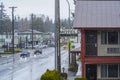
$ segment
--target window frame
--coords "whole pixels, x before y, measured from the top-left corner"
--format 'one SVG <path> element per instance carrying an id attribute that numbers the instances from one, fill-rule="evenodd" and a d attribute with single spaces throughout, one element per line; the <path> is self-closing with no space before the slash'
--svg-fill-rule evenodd
<path id="1" fill-rule="evenodd" d="M 107 42 L 108 40 L 108 44 L 118 44 L 119 39 L 118 41 L 119 38 L 119 32 L 117 31 L 108 31 L 107 33 L 108 35 L 107 40 L 108 38 Z M 113 41 L 111 40 L 114 39 Z M 114 36 L 113 34 L 114 32 Z M 116 42 L 116 40 L 117 40 L 117 41 Z"/>
<path id="2" fill-rule="evenodd" d="M 120 38 L 120 31 L 101 31 L 101 44 L 104 45 L 116 45 L 120 44 L 120 40 L 119 42 Z M 109 34 L 107 34 L 111 32 L 117 32 L 118 36 L 117 34 L 117 43 L 109 43 L 109 39 L 107 38 L 109 38 Z"/>
<path id="3" fill-rule="evenodd" d="M 101 77 L 102 78 L 120 78 L 120 64 L 101 64 L 100 67 L 101 71 L 100 69 Z M 118 70 L 117 75 L 117 77 L 110 77 L 109 74 L 110 74 L 109 71 L 109 66 L 111 65 L 117 65 Z M 105 67 L 103 67 L 107 69 L 104 71 L 108 71 L 105 73 L 105 76 L 102 76 L 102 72 L 103 74 L 102 70 L 102 66 L 106 66 Z"/>
<path id="4" fill-rule="evenodd" d="M 105 31 L 101 31 L 101 44 L 104 44 L 102 45 L 107 44 L 107 32 Z"/>
<path id="5" fill-rule="evenodd" d="M 107 77 L 107 73 L 108 75 L 107 71 L 108 73 L 107 68 L 107 64 L 102 64 L 101 67 L 101 77 L 103 78 Z M 103 75 L 102 70 L 105 71 Z M 103 68 L 104 68 L 104 69 L 103 70 Z"/>
<path id="6" fill-rule="evenodd" d="M 109 64 L 108 67 L 108 78 L 119 78 L 118 74 L 119 76 L 119 74 L 118 70 L 119 66 L 118 64 Z M 115 68 L 116 66 L 117 68 Z M 114 71 L 113 69 L 114 67 Z M 117 69 L 117 71 L 115 70 Z"/>

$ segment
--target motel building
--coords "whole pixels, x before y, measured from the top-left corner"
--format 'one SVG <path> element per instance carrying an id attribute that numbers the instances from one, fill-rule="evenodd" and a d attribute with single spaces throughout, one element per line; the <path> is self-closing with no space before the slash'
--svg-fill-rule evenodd
<path id="1" fill-rule="evenodd" d="M 118 0 L 76 0 L 75 6 L 75 14 L 74 21 L 73 25 L 75 29 L 78 29 L 81 33 L 81 53 L 82 71 L 82 77 L 86 77 L 87 79 L 88 80 L 120 80 L 120 1 Z"/>

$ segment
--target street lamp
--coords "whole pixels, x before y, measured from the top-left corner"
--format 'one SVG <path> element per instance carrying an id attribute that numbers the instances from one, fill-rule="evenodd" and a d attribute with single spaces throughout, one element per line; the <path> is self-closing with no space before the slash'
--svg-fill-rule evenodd
<path id="1" fill-rule="evenodd" d="M 70 64 L 70 37 L 68 35 L 68 52 L 69 62 L 69 66 Z M 66 0 L 68 5 L 68 7 L 69 13 L 68 11 L 69 18 L 68 16 L 69 24 L 69 30 L 71 28 L 70 25 L 70 4 L 68 0 Z M 70 34 L 70 33 L 69 32 L 69 34 Z"/>
<path id="2" fill-rule="evenodd" d="M 69 29 L 70 27 L 70 4 L 68 0 L 66 0 L 66 1 L 68 5 L 68 9 L 69 11 L 68 13 L 69 17 L 68 15 L 69 25 Z"/>

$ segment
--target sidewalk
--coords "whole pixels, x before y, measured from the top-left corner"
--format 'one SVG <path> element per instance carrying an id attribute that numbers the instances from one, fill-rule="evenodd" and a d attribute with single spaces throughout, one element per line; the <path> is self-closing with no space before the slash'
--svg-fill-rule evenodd
<path id="1" fill-rule="evenodd" d="M 81 77 L 81 62 L 78 63 L 78 68 L 77 72 L 68 71 L 68 75 L 67 80 L 73 80 L 77 77 Z"/>
<path id="2" fill-rule="evenodd" d="M 75 72 L 68 71 L 68 75 L 67 80 L 74 80 L 74 79 L 76 76 Z"/>

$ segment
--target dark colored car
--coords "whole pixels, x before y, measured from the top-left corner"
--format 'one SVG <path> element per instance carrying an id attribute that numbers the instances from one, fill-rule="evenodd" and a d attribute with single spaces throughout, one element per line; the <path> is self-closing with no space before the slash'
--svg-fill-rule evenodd
<path id="1" fill-rule="evenodd" d="M 9 46 L 7 45 L 2 45 L 2 48 L 7 48 Z"/>
<path id="2" fill-rule="evenodd" d="M 20 57 L 25 58 L 26 57 L 30 57 L 30 52 L 26 51 L 22 51 L 20 55 Z"/>
<path id="3" fill-rule="evenodd" d="M 42 54 L 42 47 L 40 46 L 36 46 L 35 49 L 34 55 L 35 53 L 35 55 L 40 54 Z"/>

